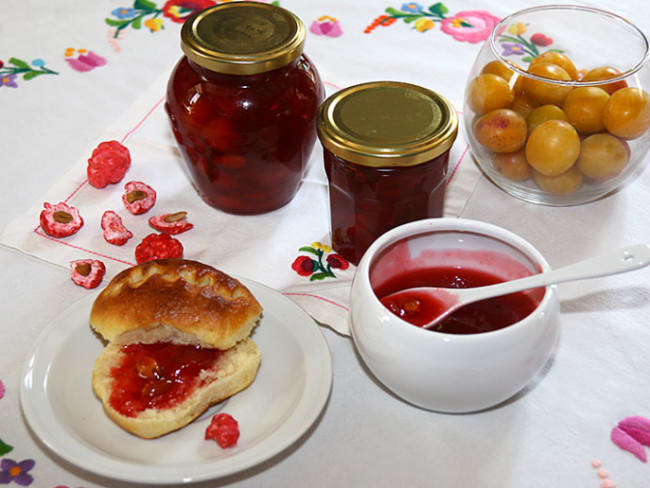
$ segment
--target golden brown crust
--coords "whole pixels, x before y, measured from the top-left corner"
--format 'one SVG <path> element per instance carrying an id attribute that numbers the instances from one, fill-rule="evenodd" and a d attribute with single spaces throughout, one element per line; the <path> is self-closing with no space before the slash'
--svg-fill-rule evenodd
<path id="1" fill-rule="evenodd" d="M 155 342 L 168 339 L 174 342 L 199 344 L 204 347 L 227 349 L 248 336 L 262 312 L 261 306 L 246 287 L 237 280 L 220 271 L 199 262 L 179 259 L 162 259 L 141 264 L 123 271 L 114 277 L 94 302 L 90 317 L 90 325 L 107 340 L 120 344 L 135 342 Z"/>

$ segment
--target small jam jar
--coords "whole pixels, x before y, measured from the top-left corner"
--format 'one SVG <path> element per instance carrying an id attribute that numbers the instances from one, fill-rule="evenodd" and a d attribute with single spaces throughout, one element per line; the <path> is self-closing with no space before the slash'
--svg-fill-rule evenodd
<path id="1" fill-rule="evenodd" d="M 185 55 L 176 65 L 169 80 L 165 107 L 192 183 L 205 202 L 223 211 L 238 214 L 260 214 L 284 206 L 294 197 L 307 170 L 307 165 L 316 137 L 316 122 L 318 107 L 324 97 L 324 89 L 317 70 L 303 53 L 305 26 L 293 13 L 277 6 L 255 2 L 233 2 L 218 5 L 196 13 L 185 22 L 181 31 L 181 46 Z"/>
<path id="2" fill-rule="evenodd" d="M 352 263 L 357 264 L 366 250 L 377 237 L 396 226 L 415 220 L 442 216 L 449 152 L 457 134 L 458 121 L 455 109 L 445 98 L 430 90 L 407 83 L 381 81 L 352 86 L 335 93 L 320 106 L 318 118 L 318 134 L 324 149 L 324 164 L 329 183 L 332 243 L 335 250 Z"/>

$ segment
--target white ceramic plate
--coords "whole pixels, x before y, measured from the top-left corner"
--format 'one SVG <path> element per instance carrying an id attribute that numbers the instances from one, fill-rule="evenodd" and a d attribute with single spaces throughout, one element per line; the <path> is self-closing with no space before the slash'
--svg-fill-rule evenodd
<path id="1" fill-rule="evenodd" d="M 92 391 L 91 374 L 94 362 L 104 346 L 87 321 L 96 293 L 78 301 L 52 323 L 39 337 L 24 367 L 20 398 L 24 415 L 35 434 L 54 452 L 71 463 L 96 474 L 125 481 L 156 484 L 178 484 L 218 478 L 244 470 L 275 455 L 296 441 L 315 421 L 328 399 L 332 381 L 331 358 L 327 344 L 317 324 L 298 306 L 278 292 L 257 283 L 241 279 L 264 307 L 263 316 L 252 337 L 262 351 L 262 362 L 256 379 L 250 387 L 209 410 L 185 428 L 155 440 L 143 440 L 124 431 L 109 419 Z M 232 414 L 239 422 L 241 435 L 235 447 L 223 450 L 213 441 L 204 441 L 204 433 L 212 416 L 218 410 Z"/>

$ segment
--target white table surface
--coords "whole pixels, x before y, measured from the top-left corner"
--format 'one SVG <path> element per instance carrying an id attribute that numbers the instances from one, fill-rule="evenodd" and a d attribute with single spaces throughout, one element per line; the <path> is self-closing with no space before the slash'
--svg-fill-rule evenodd
<path id="1" fill-rule="evenodd" d="M 600 458 L 619 487 L 639 488 L 650 484 L 650 467 L 610 443 L 609 430 L 625 415 L 650 415 L 649 345 L 650 281 L 647 273 L 637 280 L 618 278 L 587 289 L 567 287 L 562 305 L 564 329 L 559 351 L 541 381 L 501 407 L 470 415 L 444 415 L 411 407 L 388 392 L 367 372 L 349 339 L 322 328 L 332 353 L 334 378 L 331 396 L 319 420 L 295 445 L 255 468 L 203 486 L 330 486 L 561 487 L 596 487 L 600 485 L 590 460 Z M 167 21 L 166 30 L 154 33 L 129 30 L 122 53 L 111 52 L 102 19 L 123 3 L 115 1 L 87 2 L 33 0 L 3 5 L 0 21 L 0 57 L 43 58 L 62 72 L 54 83 L 45 76 L 20 84 L 19 89 L 0 88 L 0 156 L 3 178 L 1 231 L 13 217 L 25 213 L 93 144 L 101 135 L 179 55 L 178 40 L 179 26 Z M 69 281 L 69 270 L 0 246 L 2 324 L 0 328 L 0 377 L 7 391 L 0 401 L 0 438 L 15 448 L 6 457 L 16 460 L 35 459 L 33 486 L 105 487 L 126 485 L 85 472 L 62 461 L 30 434 L 19 407 L 20 368 L 28 350 L 44 327 L 84 293 Z M 575 209 L 534 208 L 511 199 L 483 179 L 462 215 L 496 222 L 536 240 L 553 265 L 565 264 L 583 253 L 572 240 L 577 228 L 568 224 Z M 611 210 L 607 218 L 592 219 L 593 228 L 581 230 L 608 245 L 626 244 L 619 237 L 650 241 L 648 219 L 631 217 L 628 208 L 640 212 L 650 209 L 650 180 L 648 173 L 601 208 Z M 282 1 L 281 5 L 293 9 L 308 22 L 325 14 L 341 19 L 344 32 L 360 30 L 350 19 L 367 18 L 368 24 L 388 6 L 399 8 L 403 2 Z M 324 38 L 310 36 L 307 47 L 325 79 L 344 85 L 359 80 L 365 62 L 384 74 L 399 50 L 387 51 L 381 61 L 371 55 L 346 69 L 336 65 L 340 51 L 324 45 Z M 435 56 L 450 48 L 450 38 L 440 32 L 410 33 L 406 25 L 395 25 L 380 33 L 388 46 L 388 33 L 402 32 L 400 48 L 419 50 L 421 55 Z M 109 63 L 89 73 L 76 73 L 63 64 L 63 50 L 70 45 L 102 52 Z M 455 79 L 442 80 L 448 95 L 457 105 L 461 100 L 465 74 L 481 44 L 462 44 L 463 64 L 440 72 L 453 74 Z M 650 15 L 644 1 L 619 2 L 602 0 L 592 3 L 632 18 L 646 33 L 650 31 Z M 487 10 L 500 17 L 536 2 L 458 2 L 445 1 L 451 12 L 470 9 Z M 554 225 L 551 239 L 541 241 L 548 232 L 532 226 L 517 227 L 530 210 L 545 224 Z M 615 324 L 608 319 L 611 297 L 621 304 Z M 597 205 L 576 211 L 586 221 L 599 214 Z M 599 356 L 611 346 L 616 350 L 605 364 Z M 403 77 L 416 81 L 420 75 L 415 67 Z M 618 398 L 636 398 L 636 404 L 622 403 Z M 627 325 L 638 335 L 629 339 Z"/>

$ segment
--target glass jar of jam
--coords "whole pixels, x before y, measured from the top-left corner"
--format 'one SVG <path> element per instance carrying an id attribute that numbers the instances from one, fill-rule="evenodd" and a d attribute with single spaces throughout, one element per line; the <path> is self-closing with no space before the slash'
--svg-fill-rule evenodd
<path id="1" fill-rule="evenodd" d="M 282 207 L 294 197 L 307 170 L 307 163 L 316 138 L 316 121 L 318 107 L 324 96 L 322 83 L 315 67 L 303 53 L 305 27 L 298 17 L 283 8 L 256 2 L 233 2 L 220 4 L 197 13 L 186 21 L 181 32 L 181 45 L 184 55 L 172 71 L 167 90 L 166 111 L 193 185 L 205 202 L 223 211 L 238 214 L 259 214 Z"/>
<path id="2" fill-rule="evenodd" d="M 442 216 L 449 152 L 456 138 L 458 122 L 455 109 L 446 99 L 434 92 L 412 84 L 382 81 L 362 84 L 346 88 L 329 97 L 320 107 L 318 119 L 318 134 L 324 149 L 324 164 L 329 183 L 332 243 L 335 250 L 352 263 L 357 264 L 365 251 L 377 237 L 396 226 L 415 220 Z"/>

